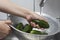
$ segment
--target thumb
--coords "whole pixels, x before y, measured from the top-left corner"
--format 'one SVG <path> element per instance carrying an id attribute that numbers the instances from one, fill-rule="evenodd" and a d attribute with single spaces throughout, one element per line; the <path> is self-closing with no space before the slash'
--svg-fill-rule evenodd
<path id="1" fill-rule="evenodd" d="M 11 20 L 5 20 L 4 23 L 8 24 L 12 24 Z"/>

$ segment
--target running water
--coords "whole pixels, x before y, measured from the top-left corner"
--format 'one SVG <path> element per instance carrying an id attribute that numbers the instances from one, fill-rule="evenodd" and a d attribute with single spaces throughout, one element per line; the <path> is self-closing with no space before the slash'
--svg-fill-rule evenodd
<path id="1" fill-rule="evenodd" d="M 43 10 L 42 6 L 41 8 L 40 6 L 40 16 Z"/>
<path id="2" fill-rule="evenodd" d="M 47 0 L 41 0 L 40 5 L 39 3 L 40 11 L 40 16 L 43 10 L 44 5 L 46 1 Z"/>

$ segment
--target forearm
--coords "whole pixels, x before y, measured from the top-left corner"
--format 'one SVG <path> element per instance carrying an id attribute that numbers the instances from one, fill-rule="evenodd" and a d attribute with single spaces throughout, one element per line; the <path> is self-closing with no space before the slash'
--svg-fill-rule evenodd
<path id="1" fill-rule="evenodd" d="M 17 5 L 8 1 L 5 1 L 4 3 L 3 1 L 0 11 L 4 12 L 15 15 L 19 16 L 26 17 L 26 15 L 30 15 L 32 12 L 25 8 Z M 1 5 L 1 4 L 0 3 L 0 5 Z"/>

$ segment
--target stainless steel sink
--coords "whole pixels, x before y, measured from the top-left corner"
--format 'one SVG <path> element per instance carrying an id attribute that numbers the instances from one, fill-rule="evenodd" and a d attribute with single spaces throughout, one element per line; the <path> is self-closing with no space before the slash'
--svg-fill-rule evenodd
<path id="1" fill-rule="evenodd" d="M 12 33 L 5 38 L 4 40 L 29 40 L 15 33 L 13 29 Z M 47 38 L 43 40 L 60 40 L 60 32 L 52 36 L 49 36 Z M 50 21 L 51 21 L 51 23 L 53 23 L 54 25 L 52 25 L 50 24 L 51 26 L 58 26 L 55 24 L 55 20 L 53 21 L 53 20 L 49 20 L 49 23 L 50 23 Z M 16 21 L 19 21 L 20 19 L 19 20 L 15 20 L 16 18 L 13 19 L 12 15 L 11 17 L 13 20 L 12 20 L 14 23 L 18 23 Z M 52 29 L 53 30 L 53 29 L 57 29 L 52 32 L 53 35 L 55 32 L 58 29 L 53 27 L 53 29 Z M 44 14 L 47 17 L 48 16 L 49 17 L 49 15 L 46 15 Z M 50 19 L 51 17 L 46 19 Z M 21 22 L 23 22 L 22 20 Z M 53 18 L 53 19 L 55 19 Z M 53 23 L 54 22 L 54 23 Z M 24 23 L 25 24 L 25 23 Z M 51 35 L 51 34 L 50 35 Z"/>
<path id="2" fill-rule="evenodd" d="M 4 40 L 24 40 L 24 38 L 20 36 L 18 38 L 18 35 L 16 35 L 12 32 L 13 33 L 9 33 L 11 34 L 7 36 Z M 52 37 L 45 39 L 46 40 L 60 40 L 60 33 L 58 33 Z"/>

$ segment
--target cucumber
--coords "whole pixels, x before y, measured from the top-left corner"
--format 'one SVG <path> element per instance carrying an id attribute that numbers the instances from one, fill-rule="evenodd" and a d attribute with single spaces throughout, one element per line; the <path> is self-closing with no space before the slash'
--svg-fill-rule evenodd
<path id="1" fill-rule="evenodd" d="M 23 25 L 24 24 L 20 23 L 16 26 L 16 30 L 17 29 L 22 31 L 23 29 Z"/>
<path id="2" fill-rule="evenodd" d="M 39 25 L 40 26 L 43 28 L 49 28 L 49 24 L 43 20 L 40 20 Z"/>
<path id="3" fill-rule="evenodd" d="M 43 32 L 35 30 L 33 30 L 29 33 L 34 34 L 38 34 L 43 35 L 47 35 L 48 33 Z"/>
<path id="4" fill-rule="evenodd" d="M 30 24 L 26 24 L 24 29 L 22 30 L 25 32 L 30 33 L 31 29 L 32 31 L 32 26 Z"/>
<path id="5" fill-rule="evenodd" d="M 43 20 L 41 20 L 35 19 L 37 20 L 33 20 L 31 21 L 39 25 L 41 29 L 42 28 L 49 28 L 49 24 Z"/>
<path id="6" fill-rule="evenodd" d="M 29 33 L 34 34 L 41 34 L 41 32 L 36 30 L 33 30 Z"/>

